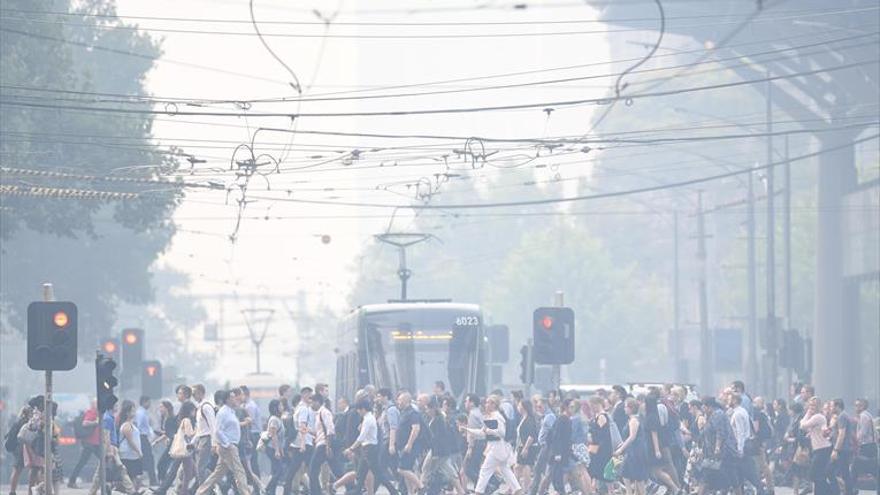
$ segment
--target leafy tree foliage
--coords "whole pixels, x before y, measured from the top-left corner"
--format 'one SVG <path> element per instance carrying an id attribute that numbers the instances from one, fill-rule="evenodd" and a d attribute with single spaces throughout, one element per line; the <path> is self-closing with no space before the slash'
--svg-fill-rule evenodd
<path id="1" fill-rule="evenodd" d="M 0 162 L 4 167 L 57 172 L 85 176 L 154 179 L 176 167 L 175 152 L 160 152 L 151 141 L 151 115 L 118 115 L 61 109 L 57 107 L 83 101 L 95 104 L 94 92 L 121 94 L 145 94 L 144 78 L 161 52 L 156 41 L 116 19 L 113 0 L 88 0 L 76 3 L 65 0 L 6 0 L 0 22 L 0 89 L 3 103 L 0 121 Z M 41 282 L 54 282 L 57 298 L 77 301 L 82 316 L 81 348 L 88 349 L 101 337 L 116 330 L 115 307 L 121 302 L 143 304 L 153 300 L 150 267 L 168 244 L 175 230 L 170 216 L 180 199 L 179 188 L 84 178 L 26 177 L 10 174 L 3 177 L 3 185 L 36 185 L 56 188 L 141 193 L 137 199 L 122 201 L 36 197 L 1 196 L 0 235 L 2 242 L 2 263 L 0 273 L 2 305 L 6 323 L 22 329 L 24 311 L 29 300 L 38 299 Z M 100 15 L 65 16 L 34 12 L 69 12 Z M 25 108 L 12 103 L 38 103 L 49 108 Z M 145 104 L 124 104 L 129 107 L 146 108 Z"/>

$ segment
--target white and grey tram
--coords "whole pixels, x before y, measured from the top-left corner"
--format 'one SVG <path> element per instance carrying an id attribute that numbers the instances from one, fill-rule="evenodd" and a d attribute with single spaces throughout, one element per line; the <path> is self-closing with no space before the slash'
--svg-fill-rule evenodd
<path id="1" fill-rule="evenodd" d="M 487 378 L 482 312 L 478 305 L 448 302 L 418 301 L 406 301 L 361 306 L 349 314 L 340 325 L 338 335 L 336 374 L 336 392 L 342 396 L 352 398 L 357 390 L 368 384 L 381 388 L 386 387 L 394 391 L 402 389 L 430 393 L 435 382 L 441 379 L 456 397 L 469 392 L 485 393 Z"/>

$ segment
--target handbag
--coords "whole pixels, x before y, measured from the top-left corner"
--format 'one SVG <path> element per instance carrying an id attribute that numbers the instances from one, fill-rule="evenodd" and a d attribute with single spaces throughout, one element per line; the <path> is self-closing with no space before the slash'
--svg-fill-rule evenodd
<path id="1" fill-rule="evenodd" d="M 173 459 L 182 459 L 188 456 L 189 452 L 187 448 L 187 441 L 182 424 L 173 437 L 171 445 L 169 449 L 169 456 Z"/>
<path id="2" fill-rule="evenodd" d="M 796 450 L 793 459 L 793 463 L 799 466 L 805 466 L 809 464 L 810 456 L 809 450 L 805 447 L 799 445 Z"/>

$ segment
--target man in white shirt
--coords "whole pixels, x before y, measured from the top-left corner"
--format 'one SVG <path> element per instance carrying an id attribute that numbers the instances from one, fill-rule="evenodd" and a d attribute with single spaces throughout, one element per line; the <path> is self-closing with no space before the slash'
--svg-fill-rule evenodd
<path id="1" fill-rule="evenodd" d="M 219 391 L 216 399 L 223 404 L 215 418 L 213 433 L 214 449 L 219 457 L 216 467 L 199 487 L 195 495 L 206 495 L 230 471 L 239 494 L 244 495 L 251 495 L 251 490 L 246 473 L 239 454 L 238 445 L 241 440 L 241 426 L 234 409 L 239 405 L 240 397 L 232 391 Z"/>
<path id="2" fill-rule="evenodd" d="M 214 406 L 207 400 L 205 387 L 201 384 L 197 384 L 192 387 L 193 399 L 197 403 L 195 435 L 196 484 L 201 485 L 205 480 L 214 467 L 215 461 L 212 449 L 214 444 L 215 416 Z"/>
<path id="3" fill-rule="evenodd" d="M 364 482 L 369 471 L 373 474 L 375 485 L 385 486 L 390 495 L 398 495 L 397 491 L 386 475 L 386 470 L 382 468 L 379 460 L 378 431 L 378 425 L 372 410 L 372 404 L 367 400 L 360 400 L 355 405 L 355 409 L 362 419 L 359 429 L 359 435 L 353 445 L 347 449 L 347 453 L 352 454 L 358 449 L 363 449 L 364 453 L 357 469 L 357 488 L 355 493 L 363 493 Z"/>
<path id="4" fill-rule="evenodd" d="M 853 479 L 858 480 L 860 475 L 864 473 L 877 473 L 878 468 L 877 463 L 878 459 L 877 440 L 876 432 L 874 424 L 874 418 L 868 411 L 868 403 L 867 399 L 861 398 L 855 401 L 854 406 L 854 419 L 856 422 L 856 437 L 858 445 L 858 454 L 853 462 L 852 471 L 852 475 Z"/>
<path id="5" fill-rule="evenodd" d="M 311 397 L 311 409 L 315 412 L 316 420 L 314 443 L 314 452 L 309 467 L 309 489 L 310 495 L 321 495 L 320 476 L 321 468 L 326 463 L 336 478 L 342 475 L 342 468 L 333 455 L 332 445 L 335 437 L 335 430 L 332 412 L 326 407 L 324 397 L 317 393 Z"/>
<path id="6" fill-rule="evenodd" d="M 765 489 L 759 478 L 753 457 L 745 452 L 746 442 L 752 438 L 752 428 L 750 416 L 746 409 L 742 406 L 743 401 L 741 395 L 737 393 L 731 393 L 729 405 L 731 409 L 730 421 L 736 441 L 737 449 L 737 470 L 735 474 L 735 488 L 737 495 L 742 495 L 743 484 L 746 480 L 753 485 L 758 495 L 762 495 Z"/>
<path id="7" fill-rule="evenodd" d="M 302 387 L 299 396 L 295 396 L 291 405 L 294 409 L 293 416 L 293 421 L 297 431 L 297 435 L 291 447 L 291 459 L 286 476 L 283 495 L 291 495 L 294 486 L 299 486 L 303 467 L 307 468 L 313 453 L 313 437 L 310 425 L 310 403 L 313 390 L 309 387 Z"/>
<path id="8" fill-rule="evenodd" d="M 251 441 L 254 446 L 258 445 L 261 432 L 263 428 L 263 423 L 260 409 L 257 403 L 252 399 L 250 391 L 246 384 L 239 387 L 243 394 L 242 402 L 244 410 L 252 421 L 247 430 Z M 258 453 L 256 449 L 252 449 L 249 460 L 251 469 L 254 475 L 259 478 L 260 474 L 258 458 Z"/>

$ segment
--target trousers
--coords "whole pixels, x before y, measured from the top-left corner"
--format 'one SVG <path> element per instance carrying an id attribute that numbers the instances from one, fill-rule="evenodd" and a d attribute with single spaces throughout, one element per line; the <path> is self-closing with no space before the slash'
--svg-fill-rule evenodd
<path id="1" fill-rule="evenodd" d="M 501 475 L 507 485 L 514 493 L 519 491 L 521 487 L 512 469 L 510 460 L 512 453 L 510 446 L 501 440 L 489 442 L 486 450 L 484 460 L 480 468 L 479 474 L 475 488 L 475 492 L 479 494 L 485 494 L 487 485 L 496 471 Z"/>
<path id="2" fill-rule="evenodd" d="M 373 475 L 376 486 L 384 486 L 390 495 L 398 495 L 398 492 L 387 476 L 387 470 L 382 467 L 379 460 L 379 447 L 376 445 L 364 445 L 364 455 L 358 467 L 357 476 L 357 486 L 356 493 L 360 494 L 364 492 L 364 483 L 367 475 L 370 471 Z"/>
<path id="3" fill-rule="evenodd" d="M 240 495 L 251 495 L 251 491 L 244 468 L 240 458 L 237 446 L 233 444 L 227 447 L 220 446 L 217 465 L 204 482 L 200 484 L 195 495 L 204 495 L 213 489 L 214 486 L 230 471 L 234 481 Z"/>

